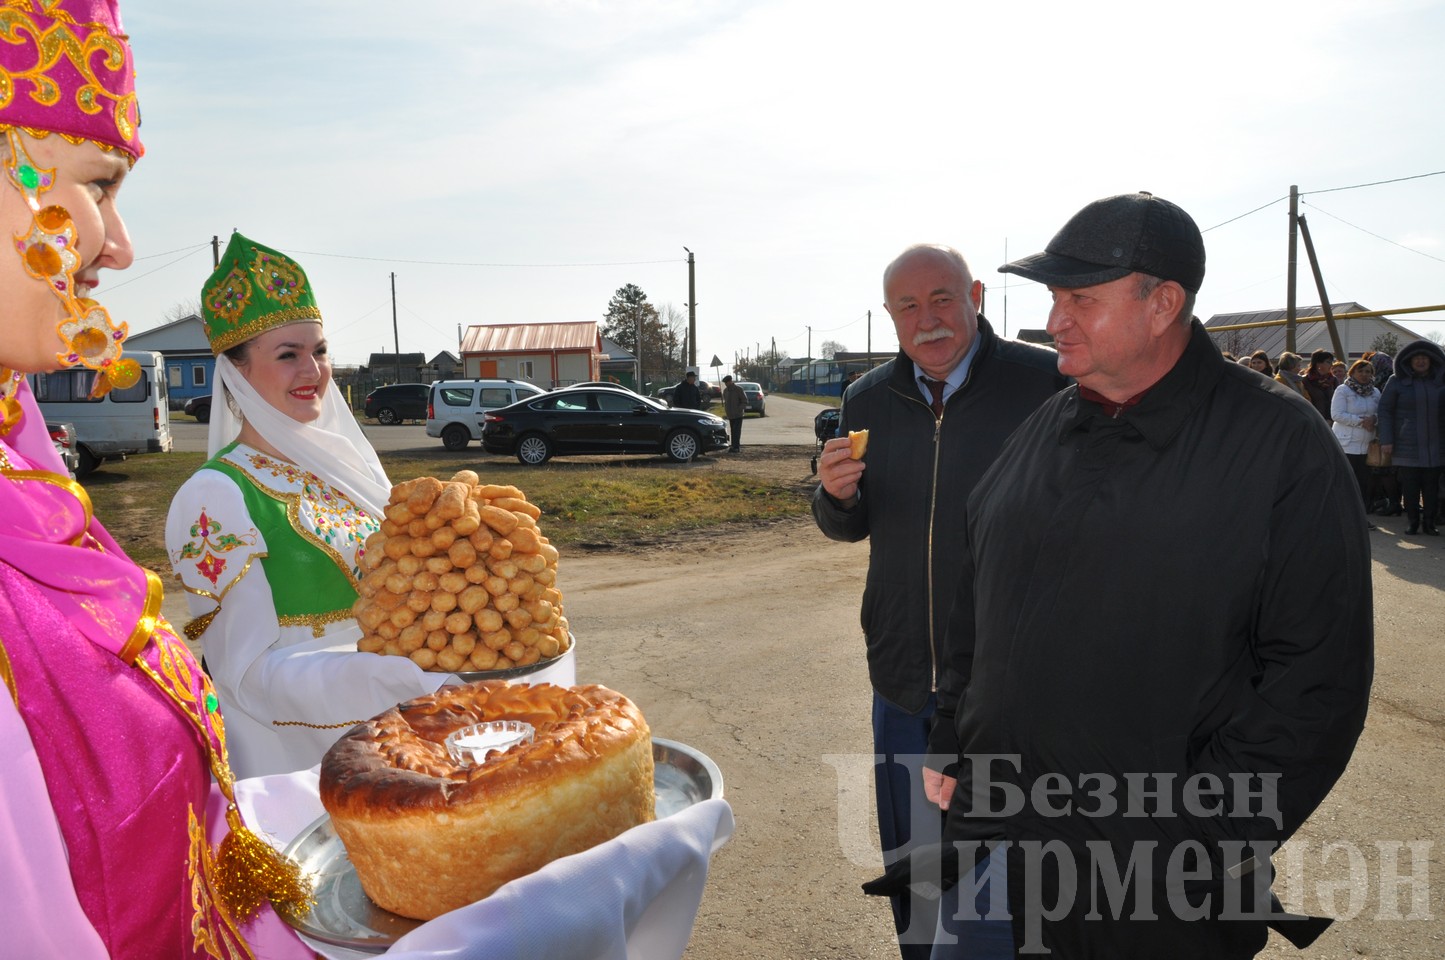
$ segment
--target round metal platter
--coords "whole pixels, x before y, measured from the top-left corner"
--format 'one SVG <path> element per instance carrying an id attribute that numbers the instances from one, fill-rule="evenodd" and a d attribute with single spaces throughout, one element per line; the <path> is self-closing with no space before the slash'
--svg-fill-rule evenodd
<path id="1" fill-rule="evenodd" d="M 570 657 L 575 661 L 576 640 L 575 635 L 569 635 L 572 640 L 568 650 L 550 659 L 525 666 L 518 666 L 499 670 L 479 671 L 463 671 L 453 674 L 465 683 L 487 680 L 514 680 L 531 676 L 561 665 Z M 567 681 L 567 686 L 572 684 L 575 680 Z M 571 672 L 575 678 L 575 666 Z"/>
<path id="2" fill-rule="evenodd" d="M 327 815 L 308 826 L 285 850 L 314 882 L 315 907 L 304 917 L 290 922 L 297 931 L 320 942 L 370 953 L 383 953 L 402 936 L 421 925 L 422 921 L 399 916 L 374 905 L 362 890 L 354 868 Z M 723 777 L 717 765 L 702 752 L 676 741 L 653 738 L 655 813 L 660 820 L 701 801 L 723 796 Z"/>

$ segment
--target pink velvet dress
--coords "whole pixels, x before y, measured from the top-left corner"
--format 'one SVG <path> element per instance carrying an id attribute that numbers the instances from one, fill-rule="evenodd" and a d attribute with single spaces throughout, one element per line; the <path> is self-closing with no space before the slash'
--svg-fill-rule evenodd
<path id="1" fill-rule="evenodd" d="M 20 385 L 23 420 L 0 440 L 0 714 L 0 926 L 5 955 L 128 958 L 314 956 L 268 908 L 241 930 L 216 903 L 212 846 L 226 833 L 225 802 L 212 781 L 212 759 L 224 753 L 224 733 L 208 683 L 185 647 L 160 616 L 160 580 L 131 562 L 91 514 L 89 498 L 64 472 L 26 384 Z"/>

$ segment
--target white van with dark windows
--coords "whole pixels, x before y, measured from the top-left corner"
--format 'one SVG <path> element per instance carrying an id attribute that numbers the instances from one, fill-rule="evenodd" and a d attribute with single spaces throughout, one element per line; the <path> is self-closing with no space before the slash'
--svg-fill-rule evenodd
<path id="1" fill-rule="evenodd" d="M 426 432 L 429 437 L 440 437 L 447 450 L 463 450 L 473 440 L 480 440 L 486 412 L 548 392 L 528 381 L 511 379 L 440 380 L 432 384 L 428 401 Z"/>
<path id="2" fill-rule="evenodd" d="M 172 448 L 167 385 L 163 356 L 155 351 L 125 351 L 123 356 L 137 361 L 141 370 L 141 379 L 131 387 L 112 390 L 102 398 L 89 397 L 96 375 L 91 369 L 79 366 L 60 371 L 30 375 L 31 386 L 46 422 L 74 424 L 75 432 L 72 442 L 78 449 L 77 477 L 91 473 L 104 459 L 122 459 L 131 454 L 169 452 Z"/>

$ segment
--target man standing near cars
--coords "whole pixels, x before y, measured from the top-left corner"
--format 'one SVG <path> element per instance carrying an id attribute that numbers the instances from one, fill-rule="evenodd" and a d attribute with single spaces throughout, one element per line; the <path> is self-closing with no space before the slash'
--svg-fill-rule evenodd
<path id="1" fill-rule="evenodd" d="M 732 375 L 724 375 L 723 380 L 723 394 L 724 416 L 729 422 L 731 441 L 730 453 L 740 453 L 740 439 L 743 419 L 747 408 L 747 400 L 743 390 L 734 381 Z"/>
<path id="2" fill-rule="evenodd" d="M 677 408 L 690 409 L 703 409 L 700 390 L 697 384 L 697 375 L 695 371 L 688 370 L 683 379 L 674 389 L 672 401 L 672 405 Z"/>
<path id="3" fill-rule="evenodd" d="M 1343 770 L 1362 729 L 1373 669 L 1370 553 L 1358 487 L 1328 425 L 1294 391 L 1223 359 L 1192 311 L 1206 268 L 1202 234 L 1184 210 L 1146 192 L 1097 200 L 1076 214 L 1041 252 L 1000 268 L 1048 285 L 1059 370 L 1078 382 L 1045 403 L 1014 435 L 969 500 L 967 537 L 958 544 L 967 568 L 949 624 L 930 767 L 957 756 L 957 781 L 929 769 L 929 791 L 948 811 L 945 849 L 957 851 L 964 879 L 943 898 L 940 940 L 958 936 L 977 958 L 1036 953 L 1058 956 L 1229 960 L 1254 956 L 1265 945 L 1268 924 L 1303 946 L 1323 927 L 1270 906 L 1271 855 L 1321 802 Z M 1247 551 L 1221 530 L 1259 530 Z M 1239 457 L 1239 450 L 1271 450 L 1269 458 Z M 986 909 L 1006 903 L 1008 917 Z"/>
<path id="4" fill-rule="evenodd" d="M 965 553 L 964 501 L 1014 428 L 1064 384 L 1053 351 L 997 337 L 979 312 L 983 289 L 958 251 L 945 246 L 919 245 L 906 249 L 883 272 L 885 305 L 894 322 L 900 346 L 899 356 L 863 375 L 847 389 L 841 406 L 839 436 L 825 444 L 817 465 L 821 483 L 813 498 L 813 513 L 822 532 L 836 541 L 870 540 L 870 556 L 861 614 L 873 694 L 874 767 L 881 846 L 886 863 L 903 856 L 910 844 L 938 843 L 943 818 L 926 804 L 920 772 L 935 701 L 933 694 L 947 615 L 962 574 Z M 899 895 L 892 902 L 903 957 L 928 958 L 937 903 Z M 869 442 L 864 459 L 852 460 L 847 433 L 868 429 Z M 928 815 L 928 823 L 911 822 L 914 807 Z"/>

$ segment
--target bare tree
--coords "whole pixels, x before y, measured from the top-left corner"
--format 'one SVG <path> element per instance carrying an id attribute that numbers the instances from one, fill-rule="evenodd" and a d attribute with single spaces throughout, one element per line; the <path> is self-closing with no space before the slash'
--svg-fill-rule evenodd
<path id="1" fill-rule="evenodd" d="M 660 324 L 665 333 L 662 349 L 663 368 L 661 372 L 665 381 L 672 382 L 681 378 L 687 355 L 686 342 L 688 323 L 686 314 L 670 302 L 661 305 L 658 310 Z"/>
<path id="2" fill-rule="evenodd" d="M 163 315 L 163 321 L 168 323 L 194 316 L 199 317 L 201 312 L 200 301 L 198 297 L 193 299 L 180 301 L 165 311 Z"/>
<path id="3" fill-rule="evenodd" d="M 842 352 L 847 352 L 847 347 L 842 343 L 832 340 L 827 340 L 822 343 L 819 349 L 821 358 L 830 360 L 834 358 L 837 353 Z"/>

